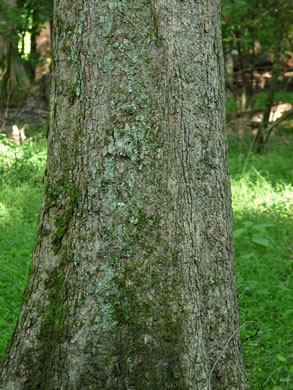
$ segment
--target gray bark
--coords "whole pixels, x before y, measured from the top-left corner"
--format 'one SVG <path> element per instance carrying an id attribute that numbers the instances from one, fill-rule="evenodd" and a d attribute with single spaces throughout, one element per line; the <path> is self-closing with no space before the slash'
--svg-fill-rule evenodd
<path id="1" fill-rule="evenodd" d="M 53 79 L 52 83 L 48 162 L 35 251 L 19 320 L 8 348 L 1 375 L 1 389 L 77 389 L 158 389 L 207 390 L 210 371 L 230 336 L 238 327 L 232 230 L 232 212 L 226 149 L 223 64 L 219 22 L 220 1 L 163 0 L 145 1 L 83 1 L 55 0 L 55 7 Z M 212 390 L 247 390 L 242 364 L 238 334 L 217 365 L 212 377 Z"/>

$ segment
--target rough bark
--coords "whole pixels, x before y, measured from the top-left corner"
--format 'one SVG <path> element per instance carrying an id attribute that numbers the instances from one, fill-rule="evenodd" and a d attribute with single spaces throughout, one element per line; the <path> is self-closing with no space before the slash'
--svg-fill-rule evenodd
<path id="1" fill-rule="evenodd" d="M 226 149 L 223 66 L 219 24 L 220 4 L 219 0 L 191 1 L 164 0 L 148 1 L 83 1 L 55 0 L 55 7 L 53 79 L 52 86 L 48 160 L 45 178 L 45 187 L 33 260 L 19 320 L 8 348 L 1 375 L 1 389 L 9 390 L 42 389 L 160 389 L 207 390 L 211 368 L 231 335 L 238 327 L 232 230 L 232 212 Z M 212 377 L 212 390 L 243 390 L 247 388 L 242 366 L 238 334 L 217 365 Z"/>

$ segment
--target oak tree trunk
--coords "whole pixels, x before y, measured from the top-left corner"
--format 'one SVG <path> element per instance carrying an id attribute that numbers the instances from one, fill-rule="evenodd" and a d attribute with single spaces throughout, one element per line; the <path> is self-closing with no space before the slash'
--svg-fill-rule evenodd
<path id="1" fill-rule="evenodd" d="M 88 1 L 55 0 L 54 56 L 49 137 L 49 148 L 44 190 L 34 255 L 20 315 L 2 367 L 0 388 L 7 390 L 119 389 L 246 390 L 238 334 L 234 337 L 212 373 L 210 387 L 209 380 L 212 367 L 232 334 L 238 328 L 237 303 L 232 235 L 232 212 L 226 148 L 223 65 L 219 19 L 220 0 L 190 1 L 167 0 L 139 1 L 120 0 Z"/>

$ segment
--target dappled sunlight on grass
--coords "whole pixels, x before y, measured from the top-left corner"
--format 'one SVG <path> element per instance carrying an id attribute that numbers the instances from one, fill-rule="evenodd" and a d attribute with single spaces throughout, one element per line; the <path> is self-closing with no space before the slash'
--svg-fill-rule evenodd
<path id="1" fill-rule="evenodd" d="M 42 190 L 42 177 L 45 165 L 46 151 L 46 141 L 39 142 L 29 141 L 23 144 L 17 145 L 3 136 L 0 141 L 0 265 L 1 269 L 0 278 L 0 353 L 3 354 L 5 347 L 13 329 L 19 311 L 21 300 L 27 277 L 28 268 L 31 260 L 36 228 L 37 219 Z"/>
<path id="2" fill-rule="evenodd" d="M 46 141 L 38 138 L 38 142 L 33 140 L 29 140 L 17 145 L 3 134 L 0 137 L 0 184 L 3 185 L 14 182 L 18 184 L 22 182 L 29 182 L 33 180 L 41 180 L 45 168 L 46 152 Z"/>
<path id="3" fill-rule="evenodd" d="M 0 352 L 3 353 L 5 346 L 12 331 L 18 314 L 22 296 L 26 281 L 28 269 L 31 259 L 35 236 L 38 211 L 40 203 L 42 188 L 33 186 L 25 183 L 15 188 L 10 188 L 6 186 L 0 190 L 1 205 L 0 210 L 0 265 L 1 269 L 0 286 Z"/>
<path id="4" fill-rule="evenodd" d="M 0 223 L 2 223 L 7 220 L 9 219 L 9 210 L 6 205 L 5 202 L 1 202 L 0 200 Z"/>
<path id="5" fill-rule="evenodd" d="M 279 217 L 284 216 L 293 216 L 293 185 L 280 182 L 276 184 L 272 184 L 269 179 L 264 177 L 253 166 L 250 171 L 245 173 L 240 179 L 232 177 L 231 182 L 234 212 L 253 212 L 255 211 L 278 215 Z"/>
<path id="6" fill-rule="evenodd" d="M 237 140 L 233 140 L 230 152 L 231 181 L 234 216 L 234 235 L 237 266 L 240 320 L 241 324 L 248 320 L 256 321 L 261 329 L 258 336 L 249 340 L 243 344 L 244 359 L 251 390 L 293 389 L 293 244 L 293 169 L 292 162 L 293 141 L 288 145 L 276 146 L 275 150 L 263 156 L 251 155 L 243 174 L 243 167 L 248 156 L 242 149 L 238 150 Z M 242 339 L 255 331 L 250 329 L 243 329 L 242 334 Z"/>

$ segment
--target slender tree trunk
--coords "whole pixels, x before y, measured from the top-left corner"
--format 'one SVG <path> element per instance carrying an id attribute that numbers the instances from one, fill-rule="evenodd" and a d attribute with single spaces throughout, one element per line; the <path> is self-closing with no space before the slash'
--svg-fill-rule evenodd
<path id="1" fill-rule="evenodd" d="M 49 102 L 49 83 L 50 75 L 51 53 L 51 25 L 49 21 L 39 28 L 39 33 L 35 37 L 35 44 L 36 46 L 35 51 L 37 55 L 37 62 L 34 69 L 34 81 L 33 86 L 34 94 L 45 101 Z"/>
<path id="2" fill-rule="evenodd" d="M 6 109 L 5 116 L 6 120 L 8 116 L 8 107 L 11 102 L 10 99 L 11 99 L 12 91 L 14 86 L 12 80 L 12 66 L 13 62 L 17 62 L 18 53 L 17 48 L 17 32 L 14 26 L 9 26 L 7 23 L 7 29 L 6 33 L 1 38 L 3 41 L 1 50 L 6 54 L 3 57 L 1 66 L 4 66 L 4 74 L 2 78 L 1 94 L 0 99 L 1 102 Z M 11 9 L 17 6 L 17 5 L 15 0 L 5 0 L 5 2 Z"/>
<path id="3" fill-rule="evenodd" d="M 17 28 L 14 23 L 16 19 L 16 10 L 18 5 L 16 0 L 2 0 L 5 9 L 4 14 L 1 18 L 0 45 L 0 67 L 3 73 L 0 76 L 1 83 L 0 86 L 0 104 L 6 108 L 5 119 L 7 119 L 8 111 L 9 106 L 14 106 L 22 102 L 26 95 L 30 86 L 29 80 L 20 55 L 18 51 L 18 46 L 19 36 Z"/>
<path id="4" fill-rule="evenodd" d="M 226 149 L 223 64 L 220 31 L 220 0 L 198 1 L 156 0 L 152 1 L 83 1 L 55 0 L 54 56 L 48 160 L 45 178 L 45 187 L 33 260 L 19 320 L 7 350 L 2 370 L 0 388 L 5 390 L 64 389 L 162 389 L 207 390 L 212 367 L 232 334 L 238 328 L 237 303 L 232 236 L 232 212 Z M 238 333 L 213 371 L 210 390 L 247 390 L 242 364 Z"/>
<path id="5" fill-rule="evenodd" d="M 229 48 L 229 52 L 226 54 L 225 59 L 225 72 L 226 96 L 229 98 L 233 97 L 235 93 L 234 78 L 234 59 L 232 53 L 231 54 L 232 49 Z"/>
<path id="6" fill-rule="evenodd" d="M 282 17 L 282 5 L 280 5 L 280 9 L 277 10 L 276 15 L 275 36 L 276 36 L 273 55 L 274 55 L 274 60 L 272 70 L 272 75 L 269 86 L 268 90 L 268 94 L 264 111 L 263 118 L 262 122 L 259 128 L 254 141 L 253 146 L 256 150 L 258 152 L 262 154 L 265 152 L 265 146 L 271 133 L 266 134 L 266 130 L 268 127 L 269 122 L 272 108 L 274 103 L 274 99 L 277 89 L 281 66 L 281 48 L 284 32 L 284 21 Z"/>
<path id="7" fill-rule="evenodd" d="M 39 35 L 40 29 L 40 21 L 39 10 L 36 4 L 34 7 L 32 11 L 32 25 L 30 41 L 31 45 L 30 52 L 30 57 L 29 57 L 32 69 L 32 78 L 34 74 L 34 70 L 38 61 L 37 44 L 37 36 Z"/>

